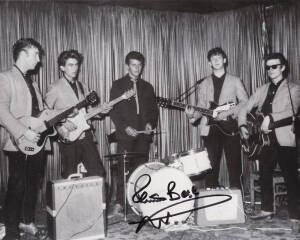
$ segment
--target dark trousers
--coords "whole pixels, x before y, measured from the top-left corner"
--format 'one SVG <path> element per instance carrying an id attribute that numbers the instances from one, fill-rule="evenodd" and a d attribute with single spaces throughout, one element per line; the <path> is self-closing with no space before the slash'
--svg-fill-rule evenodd
<path id="1" fill-rule="evenodd" d="M 241 153 L 240 140 L 239 136 L 227 136 L 223 134 L 215 127 L 210 127 L 210 131 L 208 136 L 204 137 L 204 144 L 207 150 L 209 159 L 212 167 L 212 171 L 208 173 L 205 179 L 206 181 L 206 187 L 214 188 L 220 185 L 218 181 L 220 168 L 220 163 L 222 155 L 223 149 L 224 149 L 228 171 L 229 176 L 230 188 L 241 188 L 240 178 L 241 174 Z"/>
<path id="2" fill-rule="evenodd" d="M 105 171 L 97 148 L 95 142 L 94 144 L 93 139 L 92 132 L 88 131 L 85 138 L 76 141 L 72 143 L 65 144 L 60 142 L 59 147 L 61 156 L 62 172 L 62 177 L 66 179 L 69 175 L 77 172 L 77 165 L 82 162 L 87 170 L 86 176 L 100 176 L 105 178 Z"/>
<path id="3" fill-rule="evenodd" d="M 264 148 L 259 158 L 260 180 L 262 196 L 262 203 L 261 210 L 273 212 L 273 187 L 272 183 L 273 175 L 273 171 L 277 163 L 278 163 L 282 171 L 285 182 L 287 186 L 288 208 L 289 214 L 291 218 L 298 218 L 296 208 L 297 210 L 297 201 L 299 197 L 299 188 L 297 174 L 297 156 L 295 147 L 285 147 L 277 145 L 272 145 L 272 146 Z"/>
<path id="4" fill-rule="evenodd" d="M 7 152 L 9 163 L 9 174 L 8 185 L 5 202 L 4 208 L 6 233 L 9 236 L 17 236 L 19 232 L 18 228 L 19 222 L 29 223 L 34 222 L 35 216 L 35 209 L 37 200 L 37 196 L 38 192 L 40 186 L 44 171 L 45 161 L 45 155 L 43 150 L 37 154 L 32 156 L 27 156 L 20 152 Z"/>
<path id="5" fill-rule="evenodd" d="M 117 148 L 117 152 L 120 153 L 124 153 L 125 151 L 130 152 L 136 152 L 145 153 L 145 157 L 129 157 L 125 160 L 127 160 L 125 167 L 126 165 L 126 172 L 128 172 L 126 183 L 130 176 L 134 171 L 137 167 L 147 162 L 148 160 L 149 151 L 150 147 L 150 143 L 149 139 L 145 139 L 144 140 L 143 135 L 139 135 L 135 141 L 122 141 L 118 142 Z M 116 202 L 124 206 L 124 165 L 123 160 L 121 157 L 118 161 L 117 174 L 118 174 L 117 179 L 117 189 Z"/>

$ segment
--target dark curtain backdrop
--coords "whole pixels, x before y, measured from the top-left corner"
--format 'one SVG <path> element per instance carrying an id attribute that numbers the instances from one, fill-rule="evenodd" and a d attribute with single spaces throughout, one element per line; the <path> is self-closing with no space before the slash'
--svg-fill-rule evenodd
<path id="1" fill-rule="evenodd" d="M 50 83 L 58 78 L 56 61 L 60 52 L 67 49 L 78 49 L 85 57 L 81 70 L 80 80 L 88 84 L 90 88 L 96 90 L 103 103 L 109 99 L 109 93 L 112 81 L 120 77 L 125 73 L 124 58 L 129 51 L 134 50 L 142 52 L 146 58 L 146 65 L 143 77 L 153 85 L 158 96 L 174 98 L 194 84 L 197 80 L 210 74 L 210 69 L 207 62 L 206 55 L 209 49 L 218 46 L 222 47 L 228 54 L 229 64 L 228 71 L 241 77 L 249 94 L 262 83 L 263 70 L 261 61 L 263 54 L 264 40 L 262 27 L 262 20 L 259 7 L 248 7 L 243 9 L 206 15 L 171 12 L 165 12 L 116 7 L 101 6 L 93 7 L 86 5 L 28 2 L 23 3 L 13 2 L 9 4 L 0 2 L 0 70 L 8 69 L 12 65 L 11 46 L 18 39 L 22 37 L 32 37 L 41 42 L 46 54 L 43 59 L 43 66 L 36 79 L 44 95 Z M 189 125 L 184 113 L 172 110 L 160 109 L 160 120 L 159 129 L 164 133 L 155 137 L 151 153 L 153 162 L 173 153 L 201 147 L 201 139 L 196 128 Z M 94 122 L 99 151 L 104 162 L 103 156 L 108 153 L 105 142 L 105 133 L 109 133 L 113 127 L 108 116 L 105 120 Z M 48 158 L 46 179 L 55 179 L 59 177 L 60 163 L 57 145 L 54 143 L 53 153 Z M 1 168 L 1 179 L 0 186 L 5 186 L 7 179 L 7 160 L 1 152 L 0 164 Z M 196 102 L 196 95 L 191 95 L 186 101 L 192 104 Z M 4 139 L 5 131 L 1 129 L 0 139 Z M 226 181 L 224 167 L 221 176 Z"/>

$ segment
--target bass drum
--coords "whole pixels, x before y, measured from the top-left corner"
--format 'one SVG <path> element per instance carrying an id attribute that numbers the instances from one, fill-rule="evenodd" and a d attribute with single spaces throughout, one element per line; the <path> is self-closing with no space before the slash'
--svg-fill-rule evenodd
<path id="1" fill-rule="evenodd" d="M 182 223 L 186 221 L 194 207 L 195 197 L 193 194 L 192 189 L 193 185 L 190 179 L 185 174 L 185 173 L 177 169 L 160 165 L 151 165 L 145 164 L 136 169 L 136 171 L 132 174 L 128 187 L 127 198 L 131 206 L 133 211 L 142 217 L 149 217 L 151 220 L 151 224 L 159 228 L 165 228 L 166 226 L 167 217 L 169 214 L 168 224 Z M 138 199 L 136 196 L 139 189 L 143 189 L 138 194 L 142 201 L 137 201 Z M 153 170 L 146 174 L 149 176 L 141 176 L 148 171 L 149 167 Z M 157 168 L 157 171 L 152 169 Z"/>
<path id="2" fill-rule="evenodd" d="M 158 162 L 151 162 L 144 164 L 135 169 L 134 171 L 129 178 L 127 185 L 127 200 L 132 210 L 138 215 L 142 215 L 141 211 L 139 207 L 139 203 L 134 203 L 133 199 L 134 193 L 135 193 L 140 190 L 143 185 L 142 185 L 148 178 L 144 175 L 146 174 L 150 175 L 154 172 L 158 171 L 160 169 L 165 167 L 166 166 L 162 163 Z"/>

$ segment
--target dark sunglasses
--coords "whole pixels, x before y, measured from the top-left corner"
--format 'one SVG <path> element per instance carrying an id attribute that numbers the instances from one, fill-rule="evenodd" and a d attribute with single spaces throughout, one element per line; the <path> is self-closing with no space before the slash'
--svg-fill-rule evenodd
<path id="1" fill-rule="evenodd" d="M 267 71 L 271 69 L 273 69 L 274 70 L 278 68 L 278 66 L 281 66 L 281 64 L 277 64 L 273 65 L 269 65 L 271 66 L 266 65 L 266 67 L 265 67 Z"/>

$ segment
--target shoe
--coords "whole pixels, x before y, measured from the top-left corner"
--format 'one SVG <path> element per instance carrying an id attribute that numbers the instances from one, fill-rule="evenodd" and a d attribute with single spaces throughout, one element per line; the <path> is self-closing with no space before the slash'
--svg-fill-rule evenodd
<path id="1" fill-rule="evenodd" d="M 36 236 L 37 232 L 38 234 L 38 230 L 37 228 L 33 222 L 32 222 L 28 224 L 23 223 L 19 223 L 19 229 L 24 232 L 34 236 Z"/>
<path id="2" fill-rule="evenodd" d="M 121 215 L 123 212 L 123 207 L 119 204 L 118 203 L 114 205 L 109 213 L 110 216 L 117 215 Z"/>
<path id="3" fill-rule="evenodd" d="M 258 214 L 257 214 L 249 217 L 253 220 L 257 220 L 270 219 L 273 217 L 273 212 L 270 212 L 261 210 Z"/>
<path id="4" fill-rule="evenodd" d="M 20 240 L 20 237 L 19 236 L 11 235 L 7 235 L 9 234 L 5 235 L 2 239 L 3 240 Z"/>

